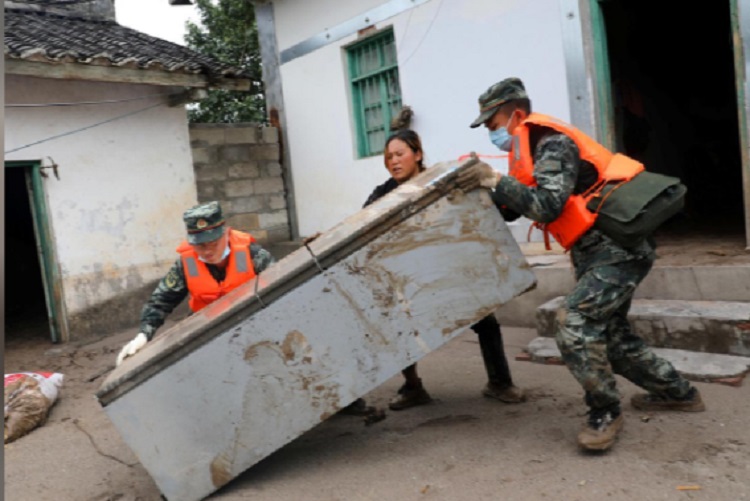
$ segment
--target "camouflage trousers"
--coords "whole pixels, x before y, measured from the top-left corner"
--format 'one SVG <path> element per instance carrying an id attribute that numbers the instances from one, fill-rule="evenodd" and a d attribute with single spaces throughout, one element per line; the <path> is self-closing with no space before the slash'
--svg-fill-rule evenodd
<path id="1" fill-rule="evenodd" d="M 566 299 L 557 316 L 556 340 L 566 366 L 584 389 L 586 405 L 594 409 L 612 408 L 619 405 L 620 397 L 616 386 L 615 373 L 652 393 L 674 397 L 683 397 L 691 386 L 675 369 L 672 364 L 653 353 L 643 340 L 632 332 L 627 316 L 635 289 L 648 273 L 653 263 L 653 258 L 644 258 L 592 267 L 581 271 L 576 286 Z"/>

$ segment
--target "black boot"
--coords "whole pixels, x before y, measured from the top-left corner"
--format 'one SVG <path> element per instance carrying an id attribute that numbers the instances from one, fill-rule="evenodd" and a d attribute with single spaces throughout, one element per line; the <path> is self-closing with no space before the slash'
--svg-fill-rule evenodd
<path id="1" fill-rule="evenodd" d="M 432 399 L 423 386 L 420 379 L 418 383 L 413 383 L 405 382 L 398 391 L 397 395 L 393 398 L 389 404 L 389 409 L 396 411 L 430 403 Z"/>
<path id="2" fill-rule="evenodd" d="M 358 398 L 350 404 L 339 411 L 340 414 L 346 415 L 363 416 L 367 415 L 370 409 L 363 398 Z"/>

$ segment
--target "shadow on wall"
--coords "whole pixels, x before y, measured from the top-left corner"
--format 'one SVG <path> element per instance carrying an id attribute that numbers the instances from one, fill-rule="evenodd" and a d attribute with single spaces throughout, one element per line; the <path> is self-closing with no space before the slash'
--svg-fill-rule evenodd
<path id="1" fill-rule="evenodd" d="M 125 329 L 131 329 L 137 334 L 140 324 L 140 318 L 141 310 L 155 288 L 158 280 L 121 294 L 113 298 L 79 312 L 69 315 L 68 320 L 70 339 L 77 341 L 85 339 L 106 336 Z M 170 320 L 180 320 L 188 316 L 190 312 L 186 299 L 169 315 Z"/>

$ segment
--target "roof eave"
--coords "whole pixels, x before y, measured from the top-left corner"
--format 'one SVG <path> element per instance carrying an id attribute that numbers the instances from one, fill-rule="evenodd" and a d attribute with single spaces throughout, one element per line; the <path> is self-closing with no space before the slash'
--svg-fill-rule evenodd
<path id="1" fill-rule="evenodd" d="M 211 75 L 179 72 L 171 72 L 158 69 L 142 68 L 131 68 L 103 65 L 82 64 L 78 63 L 45 61 L 30 61 L 5 57 L 5 74 L 68 80 L 77 80 L 141 84 L 182 87 L 244 91 L 251 90 L 251 79 L 232 77 L 219 77 Z"/>

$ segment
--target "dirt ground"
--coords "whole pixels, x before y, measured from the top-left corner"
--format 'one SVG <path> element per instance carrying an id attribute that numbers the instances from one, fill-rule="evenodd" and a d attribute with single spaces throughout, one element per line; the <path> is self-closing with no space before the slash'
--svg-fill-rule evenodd
<path id="1" fill-rule="evenodd" d="M 424 382 L 436 401 L 429 405 L 400 412 L 387 411 L 386 420 L 366 427 L 360 417 L 336 415 L 255 465 L 209 498 L 219 500 L 432 500 L 497 499 L 508 500 L 691 500 L 732 501 L 750 499 L 750 382 L 738 387 L 696 382 L 709 408 L 704 414 L 645 414 L 634 410 L 627 401 L 639 389 L 621 379 L 626 426 L 614 449 L 603 456 L 579 453 L 574 440 L 585 416 L 581 390 L 565 367 L 510 360 L 515 382 L 529 393 L 529 402 L 510 406 L 480 396 L 485 377 L 476 337 L 470 330 L 424 358 L 418 365 Z M 113 427 L 94 396 L 121 345 L 137 333 L 130 330 L 87 344 L 54 345 L 37 334 L 5 339 L 5 371 L 57 371 L 66 375 L 60 399 L 52 409 L 47 423 L 4 448 L 6 501 L 159 501 L 158 488 Z M 504 328 L 509 359 L 519 353 L 537 334 L 531 329 Z M 384 408 L 402 381 L 398 375 L 366 396 L 370 404 Z"/>

